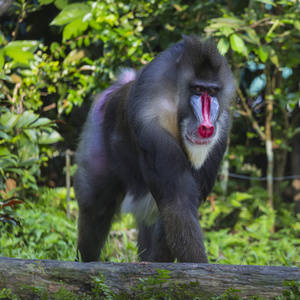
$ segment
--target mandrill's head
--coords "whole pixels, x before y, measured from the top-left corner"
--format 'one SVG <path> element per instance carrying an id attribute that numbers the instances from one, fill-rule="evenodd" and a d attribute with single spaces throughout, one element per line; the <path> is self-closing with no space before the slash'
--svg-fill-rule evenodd
<path id="1" fill-rule="evenodd" d="M 214 42 L 210 40 L 202 41 L 193 36 L 184 38 L 182 55 L 179 60 L 178 77 L 177 83 L 180 96 L 180 100 L 178 104 L 178 119 L 180 124 L 182 140 L 189 159 L 194 168 L 199 169 L 203 164 L 209 153 L 216 142 L 224 136 L 227 136 L 227 132 L 230 126 L 230 104 L 235 98 L 236 94 L 235 83 L 233 77 L 226 60 L 218 51 Z"/>

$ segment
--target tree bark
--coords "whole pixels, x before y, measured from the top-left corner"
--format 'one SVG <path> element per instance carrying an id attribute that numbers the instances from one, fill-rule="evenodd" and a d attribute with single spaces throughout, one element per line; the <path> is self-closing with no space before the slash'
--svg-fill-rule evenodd
<path id="1" fill-rule="evenodd" d="M 292 144 L 291 163 L 291 167 L 292 175 L 300 175 L 300 134 L 297 134 L 294 138 Z M 300 214 L 300 179 L 298 178 L 292 180 L 292 194 L 293 200 L 295 204 L 295 214 Z"/>
<path id="2" fill-rule="evenodd" d="M 286 165 L 288 150 L 279 148 L 274 150 L 274 177 L 281 178 L 279 177 L 284 177 Z M 274 208 L 277 209 L 280 205 L 282 202 L 282 180 L 276 180 L 274 183 L 274 193 L 275 199 Z"/>
<path id="3" fill-rule="evenodd" d="M 266 111 L 265 129 L 266 137 L 266 144 L 267 166 L 267 189 L 269 197 L 268 202 L 269 207 L 272 209 L 274 208 L 273 199 L 273 183 L 274 161 L 274 154 L 272 144 L 272 137 L 271 124 L 273 113 L 273 103 L 270 99 L 267 104 Z"/>
<path id="4" fill-rule="evenodd" d="M 34 293 L 33 288 L 42 288 L 49 293 L 47 299 L 52 299 L 51 295 L 63 287 L 77 296 L 82 297 L 89 294 L 95 284 L 91 276 L 99 279 L 99 271 L 104 278 L 104 282 L 114 293 L 127 295 L 129 299 L 141 299 L 141 289 L 136 289 L 143 281 L 147 282 L 149 276 L 155 278 L 158 274 L 157 269 L 170 271 L 169 278 L 166 282 L 158 281 L 151 285 L 155 290 L 160 289 L 165 292 L 180 291 L 180 299 L 188 299 L 192 292 L 194 297 L 202 299 L 219 296 L 225 291 L 230 288 L 242 290 L 241 296 L 246 298 L 255 295 L 269 299 L 282 295 L 282 291 L 289 288 L 284 286 L 284 281 L 300 281 L 300 268 L 260 266 L 253 266 L 182 263 L 102 263 L 98 262 L 92 263 L 84 263 L 43 260 L 25 260 L 9 258 L 0 258 L 0 291 L 4 288 L 10 289 L 16 295 L 22 299 L 38 299 L 39 297 Z"/>

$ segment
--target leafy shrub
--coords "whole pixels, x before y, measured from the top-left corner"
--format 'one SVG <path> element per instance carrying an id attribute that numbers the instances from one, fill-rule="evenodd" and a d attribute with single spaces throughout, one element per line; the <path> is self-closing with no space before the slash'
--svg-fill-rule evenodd
<path id="1" fill-rule="evenodd" d="M 0 186 L 4 191 L 6 179 L 10 178 L 16 181 L 17 185 L 9 194 L 17 193 L 17 195 L 23 195 L 24 190 L 38 190 L 37 182 L 37 178 L 40 174 L 40 164 L 48 159 L 43 146 L 55 143 L 61 139 L 60 134 L 53 128 L 57 125 L 47 118 L 42 118 L 37 114 L 30 110 L 25 111 L 21 114 L 11 111 L 7 108 L 1 106 L 0 111 L 0 137 L 2 138 L 0 141 Z M 2 198 L 3 192 L 0 196 Z"/>

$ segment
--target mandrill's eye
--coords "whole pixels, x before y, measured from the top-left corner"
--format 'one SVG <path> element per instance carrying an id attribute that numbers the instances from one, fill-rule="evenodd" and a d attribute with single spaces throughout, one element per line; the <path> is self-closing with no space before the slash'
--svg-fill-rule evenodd
<path id="1" fill-rule="evenodd" d="M 194 92 L 196 95 L 200 95 L 202 92 L 202 91 L 201 87 L 198 86 L 194 88 Z"/>
<path id="2" fill-rule="evenodd" d="M 211 95 L 215 95 L 217 91 L 215 90 L 217 89 L 211 88 L 209 90 L 209 94 Z"/>

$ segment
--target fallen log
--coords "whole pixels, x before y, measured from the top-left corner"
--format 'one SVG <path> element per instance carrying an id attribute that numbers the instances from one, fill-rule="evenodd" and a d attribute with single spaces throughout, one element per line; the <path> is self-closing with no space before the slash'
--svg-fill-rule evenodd
<path id="1" fill-rule="evenodd" d="M 84 263 L 44 260 L 26 260 L 10 258 L 0 258 L 0 293 L 3 288 L 10 289 L 12 293 L 23 299 L 37 299 L 41 297 L 41 291 L 47 294 L 49 299 L 62 288 L 81 299 L 90 299 L 91 291 L 96 289 L 99 296 L 99 287 L 97 288 L 97 282 L 101 282 L 100 289 L 105 287 L 103 297 L 108 294 L 128 296 L 128 299 L 147 299 L 141 297 L 142 293 L 155 294 L 158 290 L 182 299 L 188 299 L 196 297 L 200 299 L 207 299 L 221 295 L 230 288 L 241 291 L 239 295 L 246 298 L 256 295 L 270 299 L 283 294 L 281 293 L 289 288 L 284 285 L 284 281 L 300 281 L 300 268 L 264 266 L 227 265 L 182 263 L 104 263 L 98 262 Z"/>

